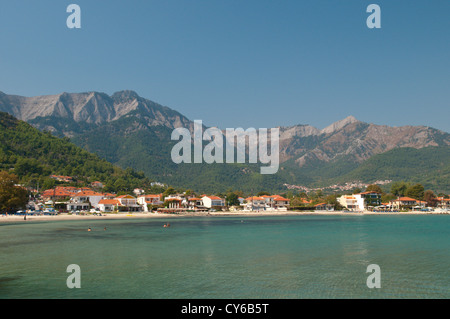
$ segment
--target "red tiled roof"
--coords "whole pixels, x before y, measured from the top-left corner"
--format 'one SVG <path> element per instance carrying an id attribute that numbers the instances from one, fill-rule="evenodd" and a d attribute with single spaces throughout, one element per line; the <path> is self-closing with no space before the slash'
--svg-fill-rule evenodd
<path id="1" fill-rule="evenodd" d="M 98 204 L 111 205 L 120 205 L 120 202 L 118 200 L 112 199 L 104 199 L 100 200 Z"/>
<path id="2" fill-rule="evenodd" d="M 213 200 L 222 200 L 222 198 L 215 196 L 205 196 L 203 197 L 207 197 Z"/>
<path id="3" fill-rule="evenodd" d="M 121 195 L 117 197 L 116 198 L 116 199 L 123 198 L 128 198 L 132 199 L 136 198 L 130 195 Z"/>
<path id="4" fill-rule="evenodd" d="M 159 195 L 150 194 L 148 195 L 144 195 L 145 198 L 159 198 L 162 197 L 158 194 Z"/>
<path id="5" fill-rule="evenodd" d="M 251 197 L 246 198 L 247 201 L 262 200 L 264 200 L 264 198 L 262 197 L 253 196 Z"/>
<path id="6" fill-rule="evenodd" d="M 321 203 L 314 205 L 315 207 L 319 206 L 326 205 L 326 203 Z"/>
<path id="7" fill-rule="evenodd" d="M 73 193 L 62 190 L 56 189 L 48 189 L 50 190 L 45 190 L 42 194 L 42 196 L 47 197 L 45 196 L 63 197 L 69 197 L 73 195 Z"/>
<path id="8" fill-rule="evenodd" d="M 274 195 L 274 201 L 289 201 L 289 200 L 283 197 L 278 195 Z"/>

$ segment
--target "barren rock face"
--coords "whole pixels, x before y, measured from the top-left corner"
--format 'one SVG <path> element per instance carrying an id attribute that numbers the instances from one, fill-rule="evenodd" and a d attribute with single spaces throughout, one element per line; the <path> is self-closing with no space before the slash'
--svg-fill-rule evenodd
<path id="1" fill-rule="evenodd" d="M 83 122 L 91 124 L 100 124 L 116 120 L 134 111 L 137 112 L 148 119 L 149 124 L 154 126 L 161 125 L 172 128 L 187 125 L 189 125 L 189 120 L 177 112 L 146 99 L 139 97 L 134 91 L 122 91 L 114 93 L 111 97 L 106 94 L 97 92 L 81 93 L 63 93 L 56 95 L 52 95 L 32 97 L 25 97 L 9 95 L 4 94 L 0 95 L 0 110 L 9 113 L 18 118 L 25 121 L 30 121 L 40 117 L 51 117 L 72 120 L 76 122 Z"/>

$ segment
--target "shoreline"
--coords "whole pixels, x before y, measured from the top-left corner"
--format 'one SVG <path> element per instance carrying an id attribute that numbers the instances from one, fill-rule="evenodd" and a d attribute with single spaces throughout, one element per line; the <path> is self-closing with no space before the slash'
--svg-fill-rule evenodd
<path id="1" fill-rule="evenodd" d="M 0 224 L 11 222 L 47 221 L 84 220 L 110 220 L 123 219 L 146 218 L 160 218 L 158 219 L 169 218 L 198 217 L 249 217 L 300 216 L 304 215 L 315 216 L 356 216 L 379 215 L 387 215 L 391 216 L 406 215 L 449 215 L 449 212 L 374 212 L 368 211 L 360 212 L 306 211 L 288 211 L 278 212 L 274 211 L 254 212 L 251 211 L 241 212 L 223 211 L 225 212 L 195 213 L 196 212 L 177 214 L 151 213 L 126 213 L 106 214 L 106 216 L 84 215 L 75 215 L 61 214 L 52 216 L 46 215 L 37 216 L 27 215 L 25 221 L 23 216 L 10 215 L 6 216 L 2 215 L 0 218 Z"/>

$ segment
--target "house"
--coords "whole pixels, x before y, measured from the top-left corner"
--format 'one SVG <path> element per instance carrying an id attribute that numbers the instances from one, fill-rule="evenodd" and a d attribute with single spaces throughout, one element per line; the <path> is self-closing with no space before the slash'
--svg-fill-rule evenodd
<path id="1" fill-rule="evenodd" d="M 264 205 L 266 210 L 286 210 L 289 205 L 289 200 L 279 195 L 274 195 L 270 196 L 264 195 L 260 198 L 264 199 L 265 205 Z"/>
<path id="2" fill-rule="evenodd" d="M 357 194 L 354 195 L 360 203 L 360 207 L 362 203 L 362 205 L 364 209 L 368 209 L 367 208 L 381 205 L 381 193 L 375 192 L 366 192 L 368 191 Z"/>
<path id="3" fill-rule="evenodd" d="M 352 211 L 355 210 L 359 210 L 359 208 L 357 200 L 355 196 L 351 195 L 343 195 L 338 198 L 338 201 L 340 205 Z"/>
<path id="4" fill-rule="evenodd" d="M 264 197 L 261 197 L 254 196 L 246 198 L 246 202 L 245 209 L 247 210 L 254 211 L 265 210 L 266 206 L 266 201 Z"/>
<path id="5" fill-rule="evenodd" d="M 122 195 L 117 197 L 116 196 L 115 200 L 119 201 L 118 209 L 119 211 L 138 212 L 143 210 L 143 207 L 137 203 L 137 199 L 134 197 L 130 195 Z"/>
<path id="6" fill-rule="evenodd" d="M 167 208 L 175 209 L 181 208 L 182 204 L 181 206 L 183 200 L 179 198 L 167 198 L 164 200 L 168 203 Z"/>
<path id="7" fill-rule="evenodd" d="M 84 210 L 88 210 L 92 207 L 97 208 L 98 206 L 99 201 L 103 198 L 103 194 L 102 193 L 98 193 L 91 190 L 87 190 L 89 191 L 80 191 L 76 194 L 72 195 L 70 200 L 67 204 L 67 210 L 69 211 Z"/>
<path id="8" fill-rule="evenodd" d="M 418 205 L 419 204 L 417 200 L 409 197 L 399 197 L 395 200 L 393 200 L 390 202 L 392 207 L 397 210 L 401 208 L 411 208 Z"/>
<path id="9" fill-rule="evenodd" d="M 271 201 L 271 208 L 278 210 L 287 210 L 287 209 L 290 204 L 289 200 L 279 195 L 275 195 L 271 196 L 272 200 Z"/>
<path id="10" fill-rule="evenodd" d="M 117 210 L 118 212 L 118 207 L 120 206 L 120 202 L 118 200 L 114 199 L 103 199 L 99 201 L 98 206 L 99 210 L 102 212 L 113 212 Z"/>
<path id="11" fill-rule="evenodd" d="M 436 198 L 437 202 L 437 207 L 443 209 L 450 209 L 450 198 L 445 198 L 442 196 L 443 197 L 438 197 Z"/>
<path id="12" fill-rule="evenodd" d="M 334 206 L 330 204 L 324 203 L 320 203 L 315 205 L 314 206 L 316 211 L 334 211 Z"/>
<path id="13" fill-rule="evenodd" d="M 81 203 L 86 202 L 90 203 L 91 206 L 97 208 L 99 201 L 105 196 L 101 193 L 98 193 L 94 191 L 90 190 L 88 191 L 83 191 L 79 192 L 73 196 L 72 197 L 72 201 L 74 202 Z"/>
<path id="14" fill-rule="evenodd" d="M 221 198 L 216 196 L 203 196 L 201 199 L 204 206 L 208 208 L 218 207 L 222 207 L 225 206 L 225 202 L 224 199 Z"/>
<path id="15" fill-rule="evenodd" d="M 204 208 L 203 207 L 203 203 L 201 198 L 193 197 L 194 198 L 189 198 L 186 203 L 188 209 Z"/>
<path id="16" fill-rule="evenodd" d="M 103 183 L 102 183 L 99 181 L 95 181 L 91 183 L 91 187 L 96 188 L 102 188 L 104 187 Z"/>
<path id="17" fill-rule="evenodd" d="M 427 203 L 426 201 L 422 201 L 418 200 L 417 202 L 416 200 L 416 206 L 412 207 L 412 210 L 415 211 L 421 211 L 425 208 Z"/>
<path id="18" fill-rule="evenodd" d="M 381 205 L 381 194 L 377 192 L 363 192 L 358 194 L 348 195 L 343 195 L 338 198 L 338 202 L 344 207 L 350 210 L 355 211 L 363 211 L 368 209 L 374 207 Z"/>
<path id="19" fill-rule="evenodd" d="M 137 196 L 137 203 L 140 205 L 159 205 L 163 204 L 162 198 L 162 194 L 151 194 L 147 195 Z"/>
<path id="20" fill-rule="evenodd" d="M 69 202 L 66 206 L 68 211 L 70 212 L 77 211 L 88 211 L 90 208 L 91 207 L 89 202 Z"/>

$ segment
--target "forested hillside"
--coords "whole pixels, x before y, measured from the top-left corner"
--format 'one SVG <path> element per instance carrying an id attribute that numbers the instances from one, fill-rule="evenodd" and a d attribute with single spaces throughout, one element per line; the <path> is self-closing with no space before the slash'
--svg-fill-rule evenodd
<path id="1" fill-rule="evenodd" d="M 129 191 L 136 187 L 142 187 L 151 181 L 142 174 L 130 169 L 122 169 L 71 143 L 68 138 L 58 138 L 47 132 L 42 132 L 6 113 L 0 112 L 0 169 L 14 173 L 20 178 L 20 182 L 28 186 L 35 187 L 39 184 L 44 189 L 52 186 L 56 183 L 49 175 L 62 175 L 74 177 L 79 185 L 86 185 L 94 181 L 101 181 L 106 185 L 105 190 L 110 191 Z"/>

